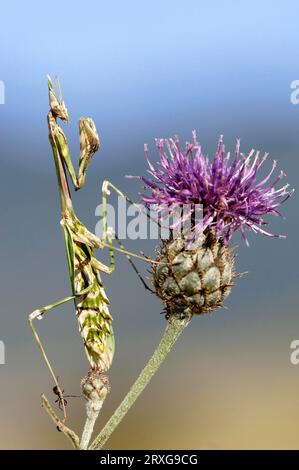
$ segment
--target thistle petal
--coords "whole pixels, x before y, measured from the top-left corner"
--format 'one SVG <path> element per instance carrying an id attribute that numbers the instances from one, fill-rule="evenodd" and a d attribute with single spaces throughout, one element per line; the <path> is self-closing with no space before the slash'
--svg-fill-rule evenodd
<path id="1" fill-rule="evenodd" d="M 204 217 L 203 222 L 203 228 L 213 227 L 217 237 L 228 243 L 234 232 L 239 230 L 244 240 L 248 245 L 245 229 L 272 237 L 284 238 L 280 235 L 273 235 L 261 228 L 266 222 L 263 217 L 268 214 L 280 215 L 276 208 L 283 204 L 292 194 L 294 190 L 289 190 L 289 184 L 276 189 L 276 185 L 286 176 L 282 170 L 271 183 L 272 176 L 277 166 L 278 161 L 274 160 L 271 168 L 267 175 L 261 181 L 257 180 L 259 170 L 268 158 L 268 152 L 262 158 L 259 151 L 252 150 L 246 155 L 240 153 L 240 139 L 236 141 L 234 155 L 230 163 L 230 153 L 225 152 L 223 136 L 220 137 L 215 155 L 211 161 L 203 153 L 194 130 L 192 136 L 192 143 L 187 142 L 184 151 L 180 150 L 179 141 L 177 137 L 173 139 L 155 139 L 160 158 L 156 169 L 149 159 L 147 145 L 145 148 L 146 158 L 152 178 L 136 177 L 142 180 L 150 195 L 143 194 L 142 198 L 146 205 L 156 204 L 158 208 L 167 205 L 202 204 Z"/>

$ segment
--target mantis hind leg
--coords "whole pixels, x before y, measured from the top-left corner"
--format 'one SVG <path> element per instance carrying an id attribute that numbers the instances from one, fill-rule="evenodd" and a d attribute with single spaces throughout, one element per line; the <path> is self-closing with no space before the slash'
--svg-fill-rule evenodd
<path id="1" fill-rule="evenodd" d="M 155 291 L 150 287 L 149 286 L 144 278 L 133 261 L 130 255 L 128 254 L 125 255 L 132 268 L 133 269 L 143 285 L 145 289 L 152 293 L 155 293 Z M 125 249 L 124 245 L 121 243 L 118 237 L 117 233 L 115 233 L 115 238 L 121 249 Z"/>
<path id="2" fill-rule="evenodd" d="M 110 189 L 114 191 L 118 195 L 124 198 L 129 203 L 133 205 L 138 209 L 139 209 L 138 205 L 133 202 L 133 201 L 114 185 L 110 181 L 104 180 L 102 187 L 102 198 L 103 216 L 102 215 L 103 240 L 104 244 L 108 239 L 110 247 L 109 249 L 110 257 L 110 262 L 114 269 L 115 262 L 114 257 L 114 248 L 112 244 L 112 233 L 110 233 L 109 228 L 107 224 L 107 198 L 110 194 Z M 124 246 L 120 240 L 116 232 L 115 231 L 114 235 L 117 242 L 130 264 L 133 269 L 142 283 L 145 289 L 153 293 L 155 292 L 150 288 L 138 269 L 132 259 L 129 252 L 125 250 Z M 150 261 L 150 259 L 143 256 L 142 255 L 141 259 L 145 259 L 146 261 Z M 151 218 L 148 214 L 147 217 Z"/>
<path id="3" fill-rule="evenodd" d="M 42 354 L 44 360 L 47 366 L 54 381 L 60 399 L 61 399 L 63 415 L 64 415 L 63 422 L 66 420 L 66 414 L 65 403 L 63 395 L 63 391 L 62 391 L 58 382 L 57 377 L 54 372 L 51 364 L 48 358 L 41 340 L 34 325 L 34 320 L 38 319 L 42 319 L 43 315 L 53 309 L 65 303 L 74 299 L 74 296 L 70 296 L 56 302 L 43 307 L 34 311 L 28 316 L 28 320 L 34 337 Z"/>

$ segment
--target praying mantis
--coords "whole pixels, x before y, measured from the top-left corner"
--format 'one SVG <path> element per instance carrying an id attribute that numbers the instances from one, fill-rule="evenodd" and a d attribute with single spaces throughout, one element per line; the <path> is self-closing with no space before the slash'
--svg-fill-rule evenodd
<path id="1" fill-rule="evenodd" d="M 77 218 L 74 210 L 67 176 L 67 172 L 76 191 L 83 187 L 85 180 L 86 172 L 92 157 L 98 150 L 100 146 L 100 140 L 94 123 L 91 118 L 83 118 L 79 119 L 80 153 L 79 165 L 77 176 L 73 166 L 66 137 L 56 119 L 68 123 L 68 111 L 62 99 L 60 88 L 58 97 L 56 96 L 51 78 L 48 76 L 49 106 L 48 121 L 49 137 L 56 169 L 61 207 L 61 225 L 65 239 L 66 254 L 72 293 L 67 297 L 33 311 L 29 316 L 29 322 L 32 332 L 55 384 L 55 389 L 63 410 L 63 423 L 66 419 L 65 400 L 56 376 L 34 324 L 35 319 L 42 319 L 46 313 L 70 301 L 74 302 L 80 332 L 91 369 L 96 371 L 103 375 L 103 380 L 108 380 L 105 375 L 111 366 L 115 347 L 111 315 L 109 311 L 109 301 L 107 297 L 100 277 L 100 273 L 112 274 L 115 268 L 114 250 L 124 253 L 146 287 L 145 283 L 130 257 L 131 256 L 150 262 L 149 258 L 126 251 L 121 243 L 119 248 L 112 245 L 112 235 L 107 225 L 107 197 L 112 190 L 132 204 L 132 201 L 111 183 L 105 179 L 102 186 L 103 232 L 102 240 L 92 233 Z M 97 259 L 94 253 L 94 249 L 100 249 L 109 248 L 110 265 L 107 266 Z"/>

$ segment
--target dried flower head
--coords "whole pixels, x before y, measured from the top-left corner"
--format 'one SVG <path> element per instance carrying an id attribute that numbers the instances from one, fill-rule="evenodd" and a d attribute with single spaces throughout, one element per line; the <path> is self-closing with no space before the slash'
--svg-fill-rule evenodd
<path id="1" fill-rule="evenodd" d="M 151 194 L 142 196 L 143 201 L 148 205 L 157 205 L 157 209 L 170 205 L 175 206 L 202 204 L 203 208 L 203 218 L 200 229 L 204 230 L 208 228 L 212 229 L 217 238 L 221 237 L 226 245 L 235 231 L 239 230 L 248 245 L 245 229 L 272 237 L 282 238 L 286 236 L 272 234 L 262 228 L 267 222 L 263 219 L 266 214 L 280 215 L 277 208 L 292 195 L 293 190 L 289 190 L 289 183 L 277 189 L 276 185 L 285 175 L 282 170 L 272 182 L 271 177 L 277 165 L 277 160 L 273 161 L 271 170 L 265 178 L 260 181 L 257 180 L 258 172 L 268 157 L 266 152 L 261 159 L 259 151 L 251 150 L 247 156 L 239 152 L 241 141 L 237 140 L 233 159 L 230 152 L 226 153 L 222 135 L 220 138 L 218 147 L 212 162 L 203 153 L 200 145 L 197 140 L 195 131 L 193 131 L 193 143 L 187 142 L 184 151 L 180 149 L 178 138 L 172 139 L 156 139 L 156 143 L 160 156 L 160 160 L 156 169 L 149 160 L 147 144 L 144 149 L 152 178 L 139 177 L 145 184 L 145 188 L 149 189 Z"/>

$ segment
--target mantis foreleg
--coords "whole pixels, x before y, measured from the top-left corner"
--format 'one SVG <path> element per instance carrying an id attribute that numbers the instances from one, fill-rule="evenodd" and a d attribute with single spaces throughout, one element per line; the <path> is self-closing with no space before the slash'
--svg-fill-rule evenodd
<path id="1" fill-rule="evenodd" d="M 100 145 L 99 137 L 96 130 L 95 124 L 91 118 L 81 118 L 79 121 L 80 149 L 80 154 L 78 172 L 78 177 L 76 174 L 71 158 L 66 138 L 61 128 L 54 126 L 51 138 L 52 147 L 57 149 L 59 155 L 63 160 L 66 166 L 76 191 L 84 186 L 86 171 L 92 157 L 97 151 Z M 68 121 L 68 116 L 67 111 L 61 97 L 57 100 L 55 93 L 53 89 L 53 85 L 50 77 L 48 77 L 49 98 L 51 110 L 63 120 Z"/>

